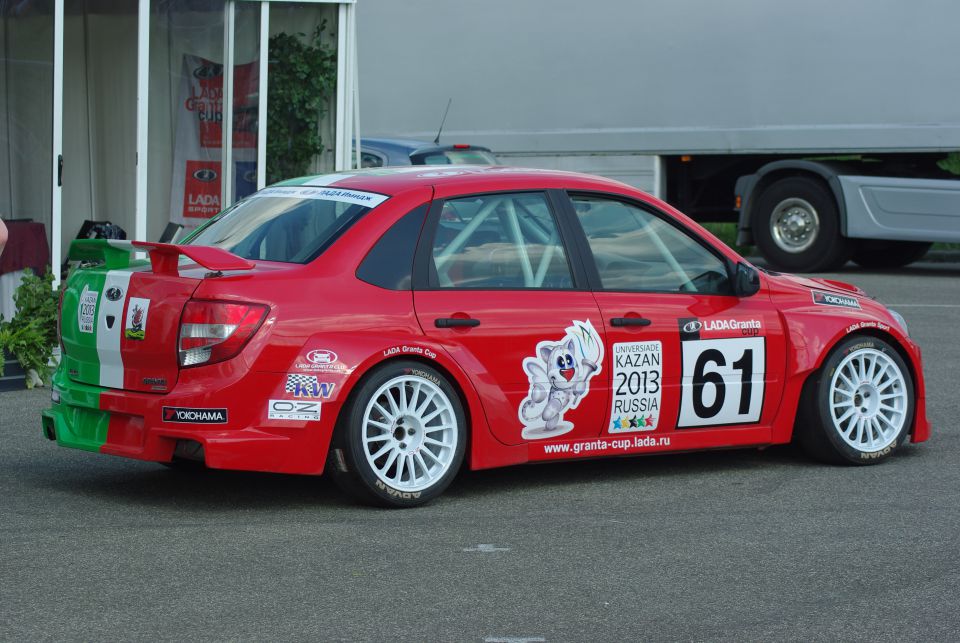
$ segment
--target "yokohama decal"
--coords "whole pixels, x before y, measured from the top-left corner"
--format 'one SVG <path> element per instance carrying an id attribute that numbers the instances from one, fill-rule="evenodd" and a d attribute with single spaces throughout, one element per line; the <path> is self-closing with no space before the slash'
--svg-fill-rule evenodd
<path id="1" fill-rule="evenodd" d="M 165 407 L 162 408 L 162 417 L 164 422 L 179 423 L 204 424 L 223 424 L 227 422 L 227 409 L 223 408 L 199 408 L 177 407 Z"/>
<path id="2" fill-rule="evenodd" d="M 861 307 L 857 298 L 850 296 L 843 295 L 815 290 L 812 293 L 813 303 L 820 305 L 824 305 L 860 309 Z"/>

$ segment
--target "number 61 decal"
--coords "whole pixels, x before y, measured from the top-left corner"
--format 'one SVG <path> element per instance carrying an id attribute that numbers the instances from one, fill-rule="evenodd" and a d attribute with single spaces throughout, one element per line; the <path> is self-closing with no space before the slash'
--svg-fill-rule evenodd
<path id="1" fill-rule="evenodd" d="M 761 337 L 749 338 L 738 338 L 682 341 L 682 381 L 680 410 L 677 427 L 689 427 L 759 423 L 763 403 L 765 366 L 765 340 Z"/>

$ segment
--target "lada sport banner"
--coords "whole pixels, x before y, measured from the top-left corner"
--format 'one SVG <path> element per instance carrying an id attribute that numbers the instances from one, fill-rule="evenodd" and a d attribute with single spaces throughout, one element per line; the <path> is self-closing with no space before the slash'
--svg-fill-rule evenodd
<path id="1" fill-rule="evenodd" d="M 176 141 L 171 189 L 170 221 L 190 228 L 198 225 L 222 209 L 220 201 L 222 174 L 221 170 L 223 65 L 194 55 L 184 55 L 177 112 Z M 238 199 L 256 191 L 256 163 L 258 68 L 256 61 L 234 67 L 233 167 L 235 195 Z"/>

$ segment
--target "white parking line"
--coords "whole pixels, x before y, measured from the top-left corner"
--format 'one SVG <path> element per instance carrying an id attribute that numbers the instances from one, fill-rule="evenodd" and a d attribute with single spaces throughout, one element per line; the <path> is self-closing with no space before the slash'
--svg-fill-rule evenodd
<path id="1" fill-rule="evenodd" d="M 511 549 L 507 548 L 497 547 L 492 544 L 479 544 L 474 547 L 470 548 L 465 548 L 461 551 L 468 552 L 475 552 L 490 553 L 497 552 L 508 551 Z"/>
<path id="2" fill-rule="evenodd" d="M 489 637 L 484 638 L 484 643 L 542 643 L 546 641 L 546 639 L 542 637 Z"/>
<path id="3" fill-rule="evenodd" d="M 899 304 L 884 304 L 889 307 L 906 308 L 910 307 L 931 308 L 960 308 L 960 304 L 915 304 L 901 303 Z"/>

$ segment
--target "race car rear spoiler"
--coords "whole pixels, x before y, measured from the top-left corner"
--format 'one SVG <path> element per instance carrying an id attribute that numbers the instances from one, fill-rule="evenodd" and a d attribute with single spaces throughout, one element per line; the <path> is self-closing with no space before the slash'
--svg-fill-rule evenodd
<path id="1" fill-rule="evenodd" d="M 223 249 L 210 246 L 195 246 L 150 242 L 101 239 L 80 239 L 72 241 L 68 255 L 69 260 L 103 262 L 108 269 L 119 269 L 129 267 L 131 252 L 148 252 L 151 263 L 152 271 L 156 274 L 177 275 L 180 254 L 200 265 L 214 272 L 234 270 L 249 270 L 255 267 L 253 263 Z"/>

